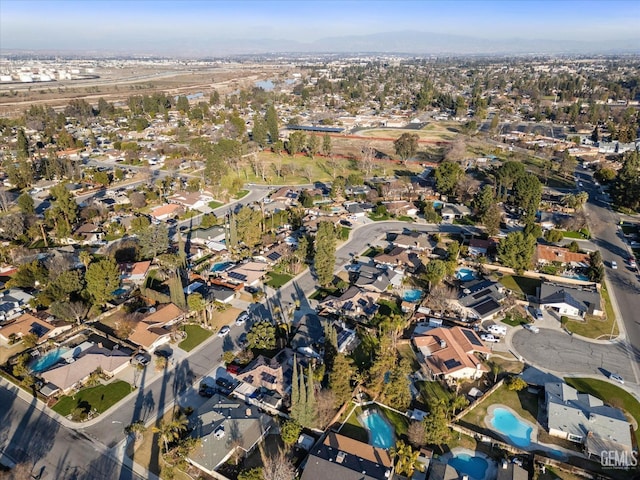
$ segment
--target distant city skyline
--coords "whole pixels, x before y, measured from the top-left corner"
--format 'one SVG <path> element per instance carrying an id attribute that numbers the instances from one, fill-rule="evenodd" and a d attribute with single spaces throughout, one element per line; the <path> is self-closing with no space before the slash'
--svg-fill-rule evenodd
<path id="1" fill-rule="evenodd" d="M 323 0 L 291 1 L 151 1 L 114 1 L 0 0 L 0 53 L 15 50 L 173 55 L 221 55 L 233 53 L 263 53 L 289 51 L 349 51 L 350 44 L 341 45 L 334 37 L 352 37 L 354 50 L 416 53 L 445 51 L 449 40 L 450 52 L 480 53 L 484 47 L 490 53 L 502 50 L 529 51 L 538 45 L 540 52 L 555 48 L 548 41 L 570 42 L 570 50 L 640 50 L 640 35 L 638 25 L 640 1 L 568 1 L 556 0 L 522 1 L 329 1 Z M 412 44 L 410 36 L 394 45 L 386 38 L 374 36 L 395 32 L 418 32 L 438 36 L 457 36 L 428 45 L 433 37 L 425 37 Z M 474 44 L 473 39 L 486 40 L 482 45 Z M 510 45 L 509 40 L 519 41 Z"/>

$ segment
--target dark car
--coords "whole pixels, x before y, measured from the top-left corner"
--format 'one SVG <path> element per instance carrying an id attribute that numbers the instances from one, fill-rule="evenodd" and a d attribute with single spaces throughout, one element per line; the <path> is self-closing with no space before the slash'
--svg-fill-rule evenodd
<path id="1" fill-rule="evenodd" d="M 220 377 L 222 378 L 217 378 L 215 382 L 217 386 L 219 391 L 225 395 L 229 395 L 233 390 L 235 388 L 235 384 L 231 381 L 227 379 Z"/>
<path id="2" fill-rule="evenodd" d="M 146 355 L 142 353 L 139 353 L 135 355 L 131 361 L 131 363 L 135 365 L 138 364 L 145 366 L 149 364 L 150 360 Z"/>
<path id="3" fill-rule="evenodd" d="M 248 293 L 253 294 L 257 294 L 259 291 L 260 290 L 256 287 L 250 286 L 248 285 L 244 287 L 244 290 Z"/>
<path id="4" fill-rule="evenodd" d="M 159 356 L 157 357 L 169 358 L 172 356 L 173 352 L 170 350 L 160 349 L 162 350 L 156 350 L 154 351 L 154 355 Z"/>
<path id="5" fill-rule="evenodd" d="M 340 224 L 347 227 L 352 227 L 353 225 L 350 221 L 343 219 L 341 221 L 340 219 Z"/>
<path id="6" fill-rule="evenodd" d="M 211 398 L 216 392 L 216 391 L 215 387 L 210 386 L 206 384 L 202 383 L 199 388 L 199 395 L 204 397 Z"/>

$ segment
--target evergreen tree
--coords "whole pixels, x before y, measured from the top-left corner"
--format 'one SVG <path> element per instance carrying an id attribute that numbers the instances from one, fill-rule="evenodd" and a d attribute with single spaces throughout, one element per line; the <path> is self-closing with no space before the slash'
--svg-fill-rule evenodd
<path id="1" fill-rule="evenodd" d="M 275 109 L 274 105 L 270 105 L 266 111 L 265 118 L 265 122 L 269 137 L 271 143 L 273 144 L 278 141 L 279 137 L 279 122 L 277 113 Z"/>
<path id="2" fill-rule="evenodd" d="M 310 362 L 308 366 L 307 377 L 307 385 L 306 404 L 305 408 L 306 412 L 306 418 L 307 422 L 306 426 L 311 428 L 315 426 L 317 420 L 317 416 L 318 412 L 316 399 L 315 392 L 315 388 L 313 372 L 311 366 Z"/>
<path id="3" fill-rule="evenodd" d="M 336 255 L 336 240 L 334 226 L 331 222 L 323 221 L 319 223 L 315 241 L 316 250 L 314 260 L 314 264 L 318 282 L 323 286 L 329 285 L 333 280 L 333 272 L 335 267 Z"/>
<path id="4" fill-rule="evenodd" d="M 19 208 L 22 213 L 26 215 L 30 215 L 35 213 L 35 209 L 34 202 L 32 198 L 29 194 L 25 192 L 20 195 L 17 199 L 17 203 Z"/>
<path id="5" fill-rule="evenodd" d="M 481 218 L 488 210 L 490 206 L 496 202 L 493 189 L 490 185 L 485 185 L 481 190 L 477 192 L 474 198 L 473 203 L 473 207 L 477 216 Z"/>
<path id="6" fill-rule="evenodd" d="M 355 372 L 352 359 L 342 354 L 338 354 L 333 361 L 333 369 L 329 375 L 329 387 L 334 394 L 335 402 L 335 406 L 339 407 L 351 399 L 352 392 L 351 381 Z"/>
<path id="7" fill-rule="evenodd" d="M 292 384 L 291 388 L 290 403 L 290 416 L 297 421 L 300 417 L 300 402 L 298 370 L 297 359 L 294 353 L 293 361 Z"/>
<path id="8" fill-rule="evenodd" d="M 332 152 L 332 140 L 329 134 L 325 133 L 323 137 L 322 146 L 322 151 L 323 155 L 328 156 L 330 156 Z"/>
<path id="9" fill-rule="evenodd" d="M 267 136 L 268 134 L 266 125 L 264 119 L 260 115 L 256 113 L 253 120 L 254 123 L 252 131 L 252 140 L 257 143 L 260 147 L 264 147 L 267 143 Z"/>
<path id="10" fill-rule="evenodd" d="M 535 251 L 536 238 L 531 235 L 526 235 L 521 231 L 508 233 L 507 237 L 502 239 L 498 247 L 498 258 L 503 265 L 514 269 L 517 274 L 521 274 L 531 266 L 531 260 Z"/>
<path id="11" fill-rule="evenodd" d="M 177 306 L 184 311 L 188 310 L 187 309 L 187 304 L 182 281 L 180 274 L 178 270 L 175 270 L 171 275 L 168 281 L 171 301 Z"/>
<path id="12" fill-rule="evenodd" d="M 17 147 L 16 145 L 17 153 L 17 157 L 21 160 L 29 158 L 29 142 L 26 136 L 24 129 L 20 128 L 17 133 Z"/>
<path id="13" fill-rule="evenodd" d="M 496 203 L 492 203 L 487 210 L 481 217 L 481 221 L 485 227 L 488 235 L 493 236 L 498 234 L 500 228 L 500 224 L 502 217 L 501 213 L 500 208 Z"/>

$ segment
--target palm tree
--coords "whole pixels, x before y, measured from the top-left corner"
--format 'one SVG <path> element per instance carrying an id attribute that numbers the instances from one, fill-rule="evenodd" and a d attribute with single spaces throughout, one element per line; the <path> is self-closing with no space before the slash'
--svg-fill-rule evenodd
<path id="1" fill-rule="evenodd" d="M 397 442 L 396 446 L 391 448 L 390 455 L 397 460 L 396 467 L 397 474 L 408 476 L 406 477 L 411 477 L 414 471 L 415 470 L 424 471 L 424 464 L 418 461 L 419 451 L 412 448 L 409 444 L 406 444 L 401 440 Z"/>
<path id="2" fill-rule="evenodd" d="M 169 444 L 179 439 L 183 433 L 187 430 L 188 420 L 183 414 L 179 414 L 171 421 L 161 421 L 158 426 L 153 428 L 153 432 L 159 434 L 158 442 L 161 446 L 164 445 L 165 455 L 169 450 Z"/>
<path id="3" fill-rule="evenodd" d="M 87 268 L 91 262 L 92 260 L 92 256 L 88 251 L 84 250 L 80 251 L 79 256 L 80 261 L 84 264 L 85 268 Z"/>

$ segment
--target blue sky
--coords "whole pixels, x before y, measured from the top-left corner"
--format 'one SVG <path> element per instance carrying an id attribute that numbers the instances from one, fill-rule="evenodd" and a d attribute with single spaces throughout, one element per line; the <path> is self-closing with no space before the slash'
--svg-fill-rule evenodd
<path id="1" fill-rule="evenodd" d="M 493 1 L 326 1 L 322 0 L 282 1 L 187 1 L 138 1 L 82 0 L 68 1 L 46 0 L 0 0 L 0 50 L 15 49 L 52 49 L 89 50 L 175 48 L 177 44 L 191 50 L 205 49 L 219 41 L 267 39 L 286 40 L 307 43 L 326 37 L 412 30 L 490 38 L 552 39 L 605 42 L 639 40 L 640 1 L 582 1 L 578 0 L 516 1 L 511 0 Z"/>

